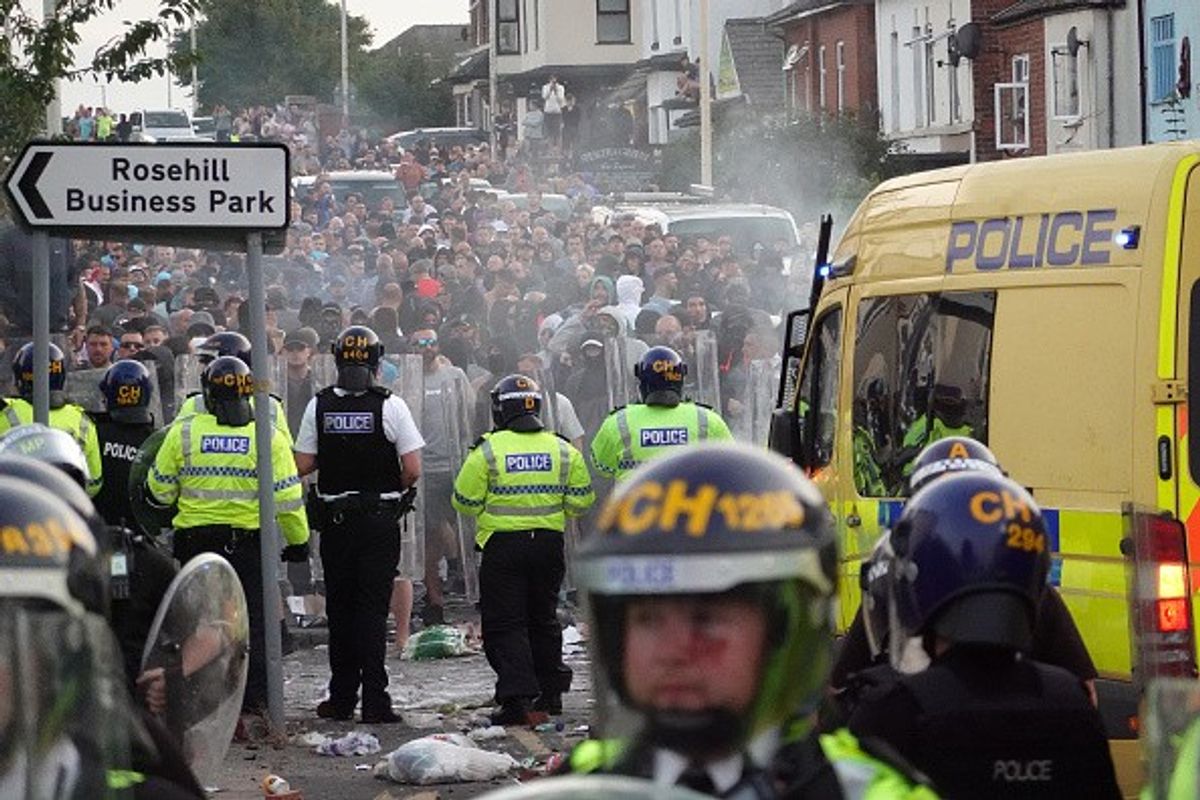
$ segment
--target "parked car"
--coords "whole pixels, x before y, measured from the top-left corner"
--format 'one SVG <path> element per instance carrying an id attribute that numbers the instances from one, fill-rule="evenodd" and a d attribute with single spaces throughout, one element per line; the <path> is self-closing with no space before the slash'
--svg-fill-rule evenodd
<path id="1" fill-rule="evenodd" d="M 192 119 L 192 127 L 196 137 L 203 140 L 210 141 L 215 141 L 216 137 L 215 128 L 215 121 L 213 117 L 209 116 L 197 116 Z"/>
<path id="2" fill-rule="evenodd" d="M 155 110 L 150 108 L 132 112 L 129 118 L 132 126 L 134 141 L 150 142 L 183 141 L 197 141 L 199 140 L 186 111 L 174 109 Z"/>

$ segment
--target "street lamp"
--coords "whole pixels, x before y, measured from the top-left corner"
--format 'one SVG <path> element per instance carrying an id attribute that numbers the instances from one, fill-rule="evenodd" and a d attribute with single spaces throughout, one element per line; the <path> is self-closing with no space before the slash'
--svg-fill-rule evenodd
<path id="1" fill-rule="evenodd" d="M 347 12 L 346 0 L 341 0 L 340 30 L 341 42 L 341 88 L 342 110 L 342 130 L 349 130 L 349 78 L 348 55 Z"/>

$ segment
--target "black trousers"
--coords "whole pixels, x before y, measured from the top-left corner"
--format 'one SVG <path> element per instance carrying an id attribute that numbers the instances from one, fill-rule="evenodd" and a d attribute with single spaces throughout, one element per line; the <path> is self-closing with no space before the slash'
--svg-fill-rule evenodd
<path id="1" fill-rule="evenodd" d="M 217 554 L 229 561 L 241 581 L 249 613 L 249 658 L 247 682 L 242 705 L 245 712 L 257 713 L 266 709 L 268 700 L 265 643 L 265 626 L 260 541 L 257 531 L 234 530 L 226 526 L 203 526 L 176 530 L 174 540 L 174 556 L 182 565 L 198 554 L 209 552 Z"/>
<path id="2" fill-rule="evenodd" d="M 388 678 L 385 667 L 387 619 L 390 599 L 400 553 L 400 529 L 394 508 L 382 508 L 374 511 L 347 511 L 329 515 L 320 539 L 320 552 L 324 568 L 327 616 L 329 628 L 330 700 L 339 711 L 351 713 L 357 705 L 361 685 L 363 713 L 373 713 L 391 709 L 391 699 L 387 692 Z M 406 620 L 397 620 L 398 625 L 408 624 Z"/>
<path id="3" fill-rule="evenodd" d="M 556 614 L 558 595 L 565 572 L 564 544 L 562 532 L 546 530 L 494 533 L 485 545 L 480 572 L 481 618 L 485 655 L 497 675 L 496 698 L 498 702 L 535 697 L 542 693 L 561 693 L 569 688 L 571 672 L 562 662 L 562 633 Z"/>

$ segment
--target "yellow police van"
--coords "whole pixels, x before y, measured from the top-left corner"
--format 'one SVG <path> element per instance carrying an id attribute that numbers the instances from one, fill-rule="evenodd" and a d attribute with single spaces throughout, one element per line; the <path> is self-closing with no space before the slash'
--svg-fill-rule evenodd
<path id="1" fill-rule="evenodd" d="M 924 445 L 944 435 L 968 434 L 988 444 L 1012 477 L 1030 489 L 1045 511 L 1053 560 L 1052 579 L 1074 616 L 1099 671 L 1101 704 L 1112 739 L 1137 738 L 1137 695 L 1148 676 L 1196 674 L 1195 607 L 1200 587 L 1200 487 L 1200 436 L 1189 437 L 1189 428 L 1200 426 L 1200 403 L 1189 407 L 1188 396 L 1200 377 L 1200 264 L 1200 141 L 972 165 L 911 175 L 882 184 L 861 203 L 822 272 L 825 282 L 814 308 L 790 315 L 784 388 L 772 424 L 772 447 L 796 460 L 819 484 L 834 511 L 841 548 L 841 623 L 847 625 L 859 603 L 859 566 L 880 532 L 898 516 L 914 456 Z M 1136 762 L 1134 741 L 1113 742 L 1121 767 Z"/>

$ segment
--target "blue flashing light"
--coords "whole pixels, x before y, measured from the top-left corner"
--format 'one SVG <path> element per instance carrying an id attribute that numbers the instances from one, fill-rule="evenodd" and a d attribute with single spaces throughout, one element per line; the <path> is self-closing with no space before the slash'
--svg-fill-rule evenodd
<path id="1" fill-rule="evenodd" d="M 1140 242 L 1140 226 L 1135 225 L 1118 231 L 1114 236 L 1114 243 L 1121 248 L 1128 250 L 1136 250 Z"/>
<path id="2" fill-rule="evenodd" d="M 821 265 L 817 268 L 817 272 L 820 277 L 825 278 L 829 278 L 831 271 L 831 264 L 826 263 Z"/>

